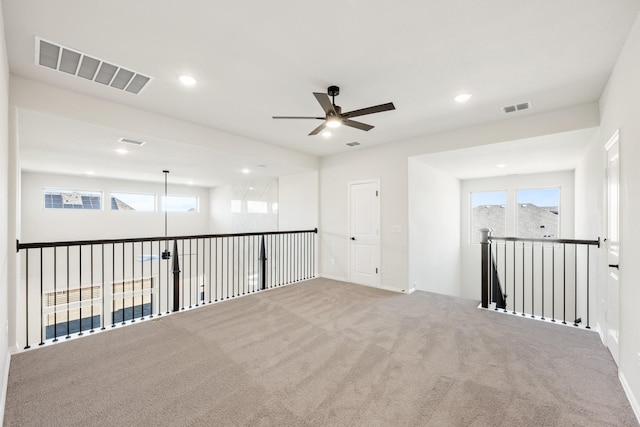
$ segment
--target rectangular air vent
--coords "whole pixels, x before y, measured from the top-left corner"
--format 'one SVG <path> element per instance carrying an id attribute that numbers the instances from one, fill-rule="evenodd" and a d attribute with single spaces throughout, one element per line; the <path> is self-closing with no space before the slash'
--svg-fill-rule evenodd
<path id="1" fill-rule="evenodd" d="M 118 140 L 118 141 L 122 143 L 138 146 L 142 146 L 147 142 L 145 141 L 136 140 L 132 139 L 123 137 Z"/>
<path id="2" fill-rule="evenodd" d="M 57 44 L 36 37 L 36 61 L 39 65 L 70 74 L 105 85 L 132 93 L 137 94 L 150 82 L 151 78 L 127 69 L 87 55 L 76 50 Z"/>
<path id="3" fill-rule="evenodd" d="M 531 102 L 523 102 L 525 103 L 520 103 L 513 105 L 507 106 L 502 108 L 503 113 L 506 114 L 529 109 L 531 108 Z"/>

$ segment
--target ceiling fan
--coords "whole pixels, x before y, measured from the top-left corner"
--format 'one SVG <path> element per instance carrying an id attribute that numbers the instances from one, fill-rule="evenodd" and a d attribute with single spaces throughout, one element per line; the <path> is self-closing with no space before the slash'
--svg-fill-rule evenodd
<path id="1" fill-rule="evenodd" d="M 327 127 L 334 128 L 343 125 L 366 131 L 373 130 L 374 126 L 352 120 L 351 118 L 396 109 L 393 103 L 388 103 L 356 110 L 348 112 L 342 113 L 340 106 L 335 105 L 335 97 L 339 95 L 339 86 L 330 86 L 326 94 L 314 92 L 313 94 L 321 106 L 325 113 L 325 117 L 309 117 L 287 116 L 273 116 L 273 119 L 313 119 L 324 120 L 323 123 L 309 133 L 309 136 L 316 135 L 323 131 Z M 330 100 L 329 96 L 333 97 Z"/>

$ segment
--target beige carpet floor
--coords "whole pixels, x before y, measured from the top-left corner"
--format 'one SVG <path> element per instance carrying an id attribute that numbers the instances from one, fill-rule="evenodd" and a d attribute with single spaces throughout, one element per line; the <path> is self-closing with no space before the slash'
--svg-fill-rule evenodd
<path id="1" fill-rule="evenodd" d="M 220 303 L 12 356 L 4 421 L 7 426 L 408 426 L 629 426 L 638 425 L 620 384 L 612 358 L 595 333 L 476 309 L 478 302 L 422 292 L 405 295 L 323 279 L 313 280 Z"/>

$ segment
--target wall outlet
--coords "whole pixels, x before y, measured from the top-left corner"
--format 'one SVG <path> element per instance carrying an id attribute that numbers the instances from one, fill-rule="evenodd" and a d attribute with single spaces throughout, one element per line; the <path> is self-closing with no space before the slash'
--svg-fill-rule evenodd
<path id="1" fill-rule="evenodd" d="M 398 225 L 394 225 L 393 227 L 392 225 L 392 233 L 401 233 L 402 231 L 402 226 Z"/>

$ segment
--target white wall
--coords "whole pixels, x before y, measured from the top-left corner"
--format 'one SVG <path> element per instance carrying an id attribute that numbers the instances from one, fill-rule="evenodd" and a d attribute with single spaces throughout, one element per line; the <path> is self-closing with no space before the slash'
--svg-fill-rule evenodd
<path id="1" fill-rule="evenodd" d="M 77 176 L 71 176 L 23 172 L 21 181 L 22 193 L 21 216 L 21 241 L 28 242 L 147 237 L 164 236 L 164 212 L 159 209 L 155 212 L 125 211 L 112 211 L 110 207 L 110 192 L 153 193 L 159 198 L 164 194 L 164 184 Z M 168 236 L 182 235 L 206 234 L 208 230 L 209 214 L 209 189 L 199 187 L 171 185 L 169 181 L 168 190 L 169 195 L 193 195 L 199 197 L 199 212 L 168 212 Z M 43 188 L 54 188 L 78 190 L 95 190 L 103 192 L 103 209 L 99 211 L 67 210 L 63 209 L 44 209 Z"/>
<path id="2" fill-rule="evenodd" d="M 346 153 L 322 158 L 320 170 L 320 275 L 344 280 L 348 280 L 348 251 L 347 182 L 379 178 L 381 185 L 381 248 L 382 274 L 381 283 L 384 288 L 400 290 L 410 289 L 408 261 L 409 257 L 408 220 L 408 158 L 417 155 L 496 143 L 580 129 L 597 127 L 599 119 L 599 111 L 596 103 L 589 103 L 541 115 L 527 114 L 514 118 L 507 118 L 487 124 L 370 148 L 359 148 Z M 393 226 L 400 226 L 402 233 L 392 233 Z"/>
<path id="3" fill-rule="evenodd" d="M 212 188 L 209 190 L 210 208 L 209 232 L 213 234 L 228 234 L 233 233 L 232 224 L 231 204 L 232 196 L 232 185 L 225 185 Z"/>
<path id="4" fill-rule="evenodd" d="M 304 230 L 310 230 L 318 227 L 318 171 L 313 172 L 283 176 L 279 177 L 278 202 L 279 202 L 278 215 L 278 227 L 281 231 Z"/>
<path id="5" fill-rule="evenodd" d="M 1 5 L 0 6 L 0 378 L 2 390 L 0 396 L 0 424 L 2 424 L 5 403 L 9 356 L 9 338 L 8 334 L 9 322 L 9 267 L 11 263 L 15 263 L 15 256 L 8 255 L 16 253 L 14 240 L 9 238 L 9 212 L 10 202 L 9 190 L 11 182 L 9 175 L 9 154 L 8 97 L 9 75 L 4 34 L 4 24 Z"/>
<path id="6" fill-rule="evenodd" d="M 604 172 L 606 167 L 606 158 L 604 154 L 604 147 L 600 130 L 589 145 L 583 157 L 574 172 L 575 182 L 575 236 L 579 239 L 600 237 L 601 241 L 606 235 L 605 213 L 606 193 L 606 181 Z M 592 295 L 590 308 L 591 322 L 604 340 L 603 331 L 607 330 L 603 322 L 605 318 L 604 310 L 606 302 L 606 289 L 603 285 L 606 281 L 607 268 L 601 264 L 606 261 L 606 257 L 601 246 L 601 250 L 593 250 L 592 255 L 592 261 L 589 272 L 596 286 L 592 288 Z"/>
<path id="7" fill-rule="evenodd" d="M 456 296 L 460 296 L 460 181 L 415 159 L 410 158 L 408 166 L 409 180 L 409 205 L 408 209 L 409 223 L 409 282 L 414 289 Z"/>
<path id="8" fill-rule="evenodd" d="M 637 217 L 640 210 L 640 166 L 640 125 L 638 103 L 640 93 L 640 16 L 631 31 L 600 101 L 601 121 L 601 137 L 600 144 L 604 145 L 617 129 L 620 129 L 620 256 L 619 285 L 620 314 L 619 321 L 620 329 L 619 374 L 637 414 L 640 418 L 640 406 L 637 401 L 640 397 L 640 334 L 637 329 L 640 324 L 640 311 L 637 306 L 640 299 L 640 236 L 640 222 Z M 596 175 L 601 171 L 595 170 Z"/>
<path id="9" fill-rule="evenodd" d="M 265 231 L 288 231 L 313 229 L 318 227 L 318 171 L 302 173 L 277 177 L 277 199 L 278 203 L 277 226 Z M 215 234 L 234 233 L 257 230 L 242 230 L 235 228 L 231 209 L 231 201 L 234 197 L 233 185 L 226 185 L 210 189 L 210 232 Z"/>

